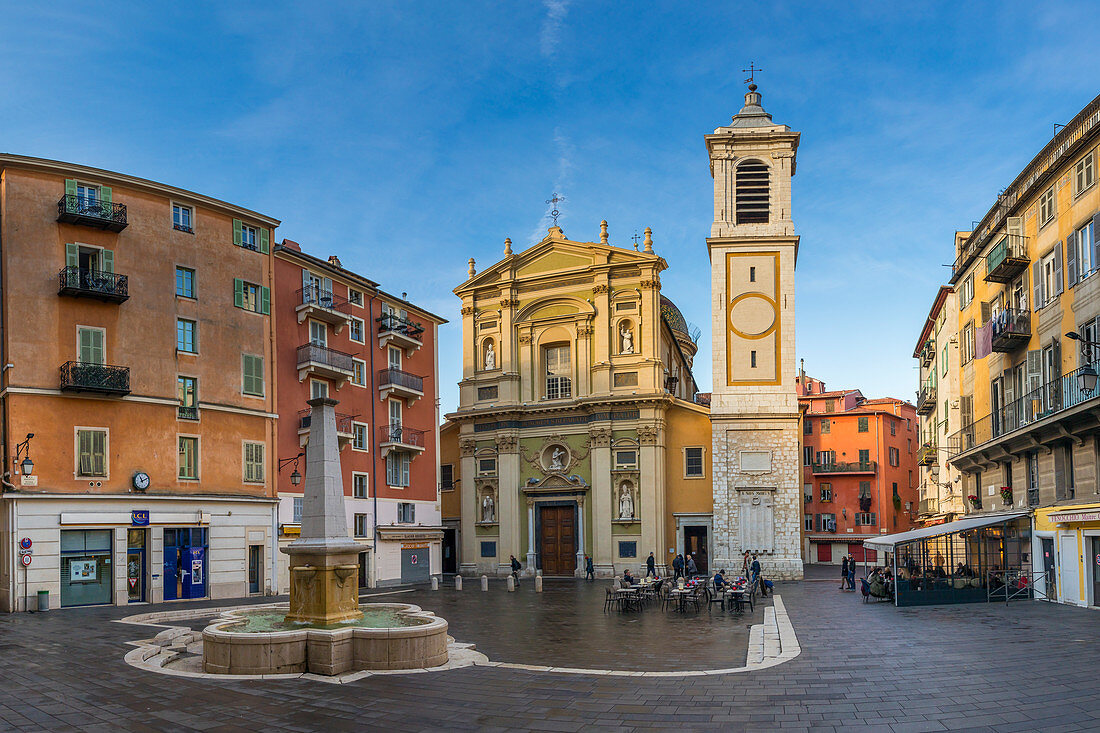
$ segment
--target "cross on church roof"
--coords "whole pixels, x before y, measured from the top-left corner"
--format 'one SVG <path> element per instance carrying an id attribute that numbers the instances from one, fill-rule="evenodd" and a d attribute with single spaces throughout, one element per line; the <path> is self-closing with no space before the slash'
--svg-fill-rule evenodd
<path id="1" fill-rule="evenodd" d="M 554 226 L 557 226 L 557 220 L 561 213 L 557 208 L 557 204 L 565 201 L 565 197 L 559 197 L 557 193 L 554 192 L 551 199 L 545 201 L 545 203 L 553 206 L 553 207 L 549 214 L 553 217 Z"/>
<path id="2" fill-rule="evenodd" d="M 754 81 L 754 77 L 756 72 L 762 71 L 762 69 L 754 66 L 754 62 L 750 62 L 750 69 L 742 69 L 742 72 L 749 73 L 749 77 L 745 81 L 745 83 L 749 84 L 751 89 L 755 89 Z"/>
<path id="3" fill-rule="evenodd" d="M 636 231 L 634 235 L 630 238 L 634 241 L 634 249 L 637 250 L 638 248 L 638 242 L 641 237 L 640 236 Z"/>

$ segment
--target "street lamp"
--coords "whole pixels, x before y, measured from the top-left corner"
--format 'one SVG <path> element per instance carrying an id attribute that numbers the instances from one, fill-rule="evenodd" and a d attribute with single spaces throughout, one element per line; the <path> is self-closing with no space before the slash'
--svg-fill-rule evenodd
<path id="1" fill-rule="evenodd" d="M 1086 365 L 1078 371 L 1077 378 L 1077 385 L 1079 390 L 1087 396 L 1091 396 L 1096 389 L 1100 377 L 1090 361 L 1089 347 L 1095 347 L 1100 346 L 1100 342 L 1098 342 L 1083 338 L 1076 332 L 1072 331 L 1065 334 L 1068 339 L 1080 342 L 1082 347 L 1082 353 L 1086 359 Z"/>
<path id="2" fill-rule="evenodd" d="M 34 437 L 34 433 L 28 433 L 25 440 L 16 445 L 16 455 L 13 461 L 17 473 L 21 473 L 24 475 L 32 475 L 34 464 L 29 455 L 29 441 Z M 19 456 L 24 456 L 21 462 Z"/>
<path id="3" fill-rule="evenodd" d="M 293 462 L 294 468 L 290 476 L 291 485 L 298 486 L 302 482 L 302 477 L 298 470 L 299 460 L 304 454 L 304 452 L 299 452 L 296 456 L 289 458 L 278 460 L 278 470 L 279 472 L 289 463 Z"/>

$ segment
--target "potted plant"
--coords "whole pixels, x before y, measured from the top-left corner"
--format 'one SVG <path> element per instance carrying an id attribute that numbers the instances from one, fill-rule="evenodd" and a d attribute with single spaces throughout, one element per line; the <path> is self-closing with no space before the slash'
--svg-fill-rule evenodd
<path id="1" fill-rule="evenodd" d="M 974 509 L 981 508 L 981 503 L 980 498 L 976 495 L 972 494 L 967 496 L 968 501 L 969 501 Z"/>
<path id="2" fill-rule="evenodd" d="M 1001 487 L 1000 491 L 1000 495 L 1004 504 L 1007 506 L 1011 506 L 1013 501 L 1013 492 L 1011 487 Z"/>

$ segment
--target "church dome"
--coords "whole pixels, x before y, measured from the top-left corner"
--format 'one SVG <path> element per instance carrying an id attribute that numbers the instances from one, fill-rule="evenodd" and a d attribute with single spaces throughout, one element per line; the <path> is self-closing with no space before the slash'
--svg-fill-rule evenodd
<path id="1" fill-rule="evenodd" d="M 676 305 L 669 299 L 662 295 L 661 298 L 661 312 L 663 317 L 673 332 L 686 335 L 691 335 L 686 320 Z"/>

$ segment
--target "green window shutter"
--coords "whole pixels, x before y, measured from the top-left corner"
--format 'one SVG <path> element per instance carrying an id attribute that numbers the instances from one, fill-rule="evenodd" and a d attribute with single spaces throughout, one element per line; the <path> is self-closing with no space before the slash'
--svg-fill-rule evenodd
<path id="1" fill-rule="evenodd" d="M 243 225 L 242 221 L 238 219 L 233 219 L 234 237 L 234 244 L 241 247 L 243 239 L 243 232 L 242 234 Z"/>
<path id="2" fill-rule="evenodd" d="M 78 245 L 71 243 L 66 243 L 65 247 L 66 251 L 66 267 L 78 267 L 79 263 L 79 250 Z"/>
<path id="3" fill-rule="evenodd" d="M 234 278 L 234 305 L 239 308 L 244 308 L 244 283 L 242 279 Z"/>
<path id="4" fill-rule="evenodd" d="M 269 232 L 267 228 L 260 228 L 259 233 L 260 242 L 259 243 L 260 251 L 265 254 L 269 253 Z"/>
<path id="5" fill-rule="evenodd" d="M 112 190 L 110 187 L 102 186 L 100 188 L 100 203 L 105 207 L 109 207 L 112 202 Z"/>
<path id="6" fill-rule="evenodd" d="M 79 359 L 81 363 L 101 364 L 105 364 L 104 343 L 104 335 L 102 331 L 96 329 L 82 328 L 79 332 Z"/>
<path id="7" fill-rule="evenodd" d="M 114 254 L 112 250 L 103 249 L 102 252 L 102 271 L 110 273 L 114 273 Z"/>
<path id="8" fill-rule="evenodd" d="M 76 179 L 65 179 L 65 196 L 77 196 L 77 183 Z"/>
<path id="9" fill-rule="evenodd" d="M 261 314 L 270 315 L 270 289 L 267 287 L 261 287 Z"/>

